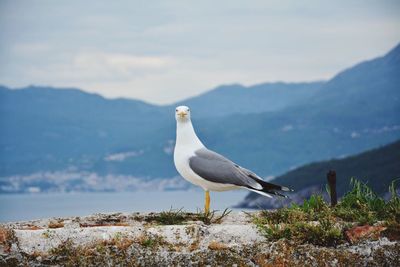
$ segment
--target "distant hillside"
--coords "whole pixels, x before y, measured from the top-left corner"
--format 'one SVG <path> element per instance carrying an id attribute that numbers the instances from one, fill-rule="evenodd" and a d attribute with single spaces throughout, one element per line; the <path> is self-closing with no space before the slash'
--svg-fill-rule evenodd
<path id="1" fill-rule="evenodd" d="M 128 174 L 143 177 L 172 177 L 178 175 L 172 163 L 171 154 L 175 137 L 175 127 L 174 110 L 176 105 L 164 106 L 151 105 L 142 101 L 125 99 L 106 99 L 99 95 L 87 93 L 77 89 L 32 86 L 20 89 L 12 90 L 0 85 L 0 125 L 2 129 L 0 136 L 0 177 L 16 174 L 28 174 L 34 172 L 73 169 L 98 172 L 102 174 L 113 173 Z M 285 84 L 281 83 L 260 85 L 237 91 L 234 87 L 227 90 L 219 88 L 210 91 L 203 95 L 191 99 L 189 104 L 196 115 L 193 121 L 198 121 L 201 113 L 211 108 L 209 111 L 218 110 L 217 103 L 221 106 L 221 112 L 213 114 L 205 113 L 211 116 L 234 114 L 239 108 L 229 108 L 232 102 L 242 101 L 247 104 L 240 107 L 240 113 L 249 113 L 264 109 L 260 102 L 265 101 L 280 103 L 273 107 L 293 104 L 314 94 L 321 82 L 299 84 Z M 208 103 L 196 107 L 196 103 Z M 257 100 L 258 104 L 250 102 Z M 152 166 L 157 162 L 157 168 Z M 293 90 L 293 97 L 289 96 Z"/>
<path id="2" fill-rule="evenodd" d="M 0 175 L 4 175 L 28 173 L 44 170 L 58 170 L 72 167 L 81 169 L 92 168 L 94 163 L 112 151 L 116 154 L 121 148 L 132 151 L 141 149 L 152 141 L 146 137 L 171 115 L 163 112 L 163 108 L 147 104 L 141 101 L 124 99 L 108 100 L 96 94 L 89 94 L 76 89 L 58 89 L 34 86 L 16 90 L 0 88 L 0 151 Z M 141 140 L 135 143 L 134 140 Z"/>
<path id="3" fill-rule="evenodd" d="M 194 126 L 205 144 L 248 168 L 252 169 L 262 176 L 278 175 L 290 169 L 307 163 L 356 153 L 395 141 L 400 138 L 400 45 L 384 56 L 359 64 L 342 72 L 327 82 L 296 84 L 266 84 L 245 88 L 238 86 L 219 88 L 184 102 L 192 107 Z M 57 90 L 45 87 L 30 87 L 19 90 L 12 90 L 2 87 L 0 93 L 0 177 L 44 171 L 72 170 L 98 173 L 102 175 L 119 174 L 150 178 L 169 178 L 177 175 L 172 158 L 175 135 L 174 106 L 155 106 L 136 100 L 118 99 L 110 100 L 94 94 L 90 94 L 74 89 Z"/>
<path id="4" fill-rule="evenodd" d="M 375 149 L 353 156 L 347 157 L 343 159 L 338 159 L 308 164 L 289 172 L 274 179 L 274 182 L 287 185 L 296 190 L 312 186 L 322 186 L 326 184 L 326 173 L 330 170 L 336 170 L 337 174 L 337 186 L 338 194 L 341 195 L 349 189 L 350 178 L 354 177 L 369 184 L 377 193 L 387 193 L 389 185 L 394 179 L 400 178 L 400 141 Z"/>
<path id="5" fill-rule="evenodd" d="M 212 135 L 213 139 L 207 140 L 209 145 L 222 153 L 231 157 L 239 163 L 252 169 L 264 176 L 281 174 L 291 168 L 314 161 L 353 154 L 395 141 L 400 137 L 400 44 L 385 56 L 359 64 L 342 72 L 329 81 L 305 103 L 298 104 L 276 112 L 268 112 L 256 114 L 245 114 L 198 122 L 205 138 Z"/>
<path id="6" fill-rule="evenodd" d="M 314 113 L 310 112 L 308 116 L 330 115 L 334 124 L 336 119 L 352 121 L 358 125 L 366 125 L 371 126 L 368 119 L 370 115 L 378 123 L 397 123 L 400 112 L 400 44 L 382 57 L 360 63 L 353 67 L 341 72 L 324 85 L 324 90 L 316 93 L 310 100 L 307 107 L 294 107 L 295 112 L 306 108 L 314 111 Z"/>
<path id="7" fill-rule="evenodd" d="M 324 82 L 296 83 L 286 83 L 281 82 L 277 83 L 267 83 L 246 87 L 238 84 L 221 86 L 195 97 L 190 98 L 179 102 L 175 105 L 189 105 L 197 117 L 207 117 L 224 116 L 234 114 L 238 114 L 257 113 L 280 110 L 307 101 L 320 90 Z"/>
<path id="8" fill-rule="evenodd" d="M 275 178 L 273 182 L 291 187 L 295 190 L 291 197 L 294 201 L 301 202 L 306 198 L 316 191 L 323 192 L 327 182 L 326 175 L 329 170 L 335 170 L 337 173 L 337 186 L 338 196 L 341 196 L 350 189 L 350 179 L 353 177 L 366 183 L 378 193 L 383 194 L 387 193 L 390 183 L 394 180 L 400 178 L 400 141 L 375 149 L 353 156 L 347 157 L 343 159 L 338 159 L 313 163 L 295 169 Z M 283 204 L 274 199 L 268 199 L 255 193 L 249 193 L 239 206 L 245 208 L 277 208 Z"/>

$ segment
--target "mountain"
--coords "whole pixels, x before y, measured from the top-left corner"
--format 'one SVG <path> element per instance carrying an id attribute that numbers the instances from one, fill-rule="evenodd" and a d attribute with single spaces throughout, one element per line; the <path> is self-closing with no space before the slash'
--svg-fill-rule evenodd
<path id="1" fill-rule="evenodd" d="M 60 170 L 71 166 L 82 168 L 91 161 L 96 161 L 111 151 L 117 151 L 121 148 L 135 150 L 140 148 L 151 141 L 146 138 L 153 129 L 141 125 L 158 125 L 168 117 L 161 107 L 150 105 L 141 101 L 124 99 L 108 100 L 98 95 L 85 93 L 76 89 L 58 89 L 32 86 L 21 90 L 9 90 L 5 88 L 0 88 L 0 122 L 2 130 L 0 134 L 0 172 L 2 176 L 18 173 L 29 173 L 42 170 Z M 133 142 L 140 139 L 140 143 Z"/>
<path id="2" fill-rule="evenodd" d="M 328 115 L 334 118 L 346 119 L 350 121 L 354 121 L 361 126 L 364 122 L 357 119 L 362 118 L 367 118 L 374 115 L 374 120 L 378 120 L 382 123 L 389 123 L 397 122 L 398 115 L 400 114 L 400 44 L 384 56 L 376 59 L 363 62 L 338 74 L 324 85 L 324 90 L 317 93 L 310 100 L 310 107 L 307 109 L 318 109 L 318 116 L 322 112 L 324 116 Z M 298 107 L 303 110 L 306 107 Z M 370 126 L 370 122 L 365 122 Z"/>
<path id="3" fill-rule="evenodd" d="M 395 141 L 400 137 L 400 50 L 399 45 L 383 57 L 361 63 L 338 74 L 321 87 L 306 103 L 300 103 L 275 112 L 267 112 L 255 114 L 245 114 L 205 120 L 198 123 L 204 137 L 213 137 L 206 142 L 210 147 L 232 158 L 239 164 L 249 167 L 263 176 L 278 175 L 290 169 L 310 162 L 353 154 Z"/>
<path id="4" fill-rule="evenodd" d="M 350 179 L 353 177 L 366 183 L 378 193 L 383 194 L 388 192 L 389 186 L 393 180 L 400 178 L 400 166 L 399 162 L 400 156 L 400 140 L 391 144 L 359 154 L 341 159 L 318 162 L 309 164 L 295 169 L 275 178 L 274 182 L 284 185 L 289 186 L 299 193 L 294 193 L 291 197 L 301 203 L 304 198 L 308 198 L 312 194 L 319 190 L 324 189 L 326 182 L 326 175 L 329 170 L 335 170 L 337 173 L 337 190 L 338 196 L 341 196 L 350 189 Z M 283 204 L 275 200 L 268 199 L 255 193 L 249 193 L 239 206 L 243 208 L 276 208 Z M 298 194 L 301 195 L 300 199 Z"/>
<path id="5" fill-rule="evenodd" d="M 399 101 L 400 69 L 400 45 L 382 57 L 361 63 L 340 73 L 327 82 L 296 84 L 266 84 L 245 88 L 239 85 L 219 88 L 184 102 L 192 107 L 194 124 L 199 136 L 207 146 L 231 158 L 238 163 L 255 171 L 262 176 L 276 176 L 290 169 L 310 162 L 350 155 L 392 142 L 400 138 L 400 105 Z M 12 90 L 2 87 L 0 94 L 0 177 L 46 171 L 73 170 L 105 174 L 120 174 L 151 178 L 166 178 L 177 176 L 172 157 L 175 135 L 174 106 L 155 106 L 137 100 L 119 99 L 106 99 L 98 95 L 85 93 L 75 89 L 57 89 L 42 87 L 29 87 L 24 89 Z"/>
<path id="6" fill-rule="evenodd" d="M 175 123 L 173 113 L 177 104 L 166 106 L 158 106 L 135 100 L 123 99 L 106 99 L 99 95 L 87 93 L 74 88 L 57 88 L 33 86 L 15 90 L 0 86 L 0 126 L 4 129 L 0 134 L 0 175 L 27 174 L 45 170 L 76 169 L 88 171 L 95 171 L 102 174 L 113 173 L 132 174 L 143 177 L 171 177 L 177 175 L 171 160 L 171 155 L 175 131 Z M 280 106 L 294 104 L 297 100 L 309 98 L 322 83 L 311 83 L 287 84 L 281 83 L 260 85 L 238 90 L 231 87 L 227 90 L 219 88 L 212 90 L 205 94 L 187 101 L 191 103 L 208 103 L 193 109 L 198 113 L 206 113 L 208 106 L 212 112 L 218 110 L 217 104 L 221 103 L 225 109 L 221 108 L 221 112 L 215 116 L 236 113 L 237 109 L 226 109 L 233 101 L 242 102 L 241 112 L 249 113 L 254 112 L 259 105 L 252 104 L 250 100 L 257 100 L 268 95 L 268 102 L 275 103 L 274 110 Z M 157 168 L 152 168 L 152 162 L 157 162 Z M 289 95 L 293 90 L 293 96 Z"/>
<path id="7" fill-rule="evenodd" d="M 280 110 L 293 105 L 306 101 L 319 91 L 324 82 L 296 83 L 287 83 L 280 82 L 276 83 L 265 83 L 248 87 L 243 86 L 239 84 L 228 85 L 224 85 L 202 94 L 179 102 L 173 105 L 185 105 L 189 106 L 194 110 L 197 117 L 206 117 L 225 116 L 233 114 L 241 114 L 256 113 Z"/>

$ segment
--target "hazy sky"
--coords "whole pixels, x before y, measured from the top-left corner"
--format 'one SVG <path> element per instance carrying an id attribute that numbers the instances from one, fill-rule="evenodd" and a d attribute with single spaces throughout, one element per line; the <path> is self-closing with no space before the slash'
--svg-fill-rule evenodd
<path id="1" fill-rule="evenodd" d="M 126 97 L 142 99 L 154 103 L 169 103 L 203 92 L 221 84 L 240 83 L 247 85 L 271 81 L 304 81 L 328 79 L 338 72 L 360 61 L 382 55 L 400 42 L 400 1 L 264 1 L 71 1 L 32 1 L 0 0 L 0 84 L 13 87 L 21 87 L 31 84 L 64 87 L 76 87 L 108 97 Z"/>

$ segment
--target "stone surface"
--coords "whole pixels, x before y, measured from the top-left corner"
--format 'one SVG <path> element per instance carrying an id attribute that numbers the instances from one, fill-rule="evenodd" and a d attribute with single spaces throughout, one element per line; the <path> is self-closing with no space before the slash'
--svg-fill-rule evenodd
<path id="1" fill-rule="evenodd" d="M 309 244 L 297 244 L 292 241 L 282 240 L 271 242 L 261 235 L 248 214 L 240 212 L 230 214 L 217 223 L 206 224 L 191 214 L 185 214 L 185 220 L 176 225 L 162 225 L 153 219 L 160 214 L 148 213 L 131 213 L 97 214 L 85 217 L 57 218 L 2 224 L 0 226 L 0 266 L 45 266 L 62 265 L 113 266 L 117 265 L 132 266 L 287 266 L 400 266 L 400 243 L 383 238 L 373 241 L 361 241 L 356 245 L 347 244 L 336 247 L 321 247 Z"/>

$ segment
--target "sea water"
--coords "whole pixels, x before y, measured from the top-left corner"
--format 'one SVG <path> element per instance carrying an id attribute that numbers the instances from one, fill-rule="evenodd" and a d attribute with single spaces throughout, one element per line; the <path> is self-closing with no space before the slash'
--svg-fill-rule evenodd
<path id="1" fill-rule="evenodd" d="M 161 192 L 157 191 L 117 192 L 79 193 L 51 193 L 29 194 L 0 194 L 0 222 L 6 222 L 37 219 L 53 217 L 82 216 L 89 215 L 95 213 L 130 212 L 155 212 L 181 208 L 185 211 L 195 212 L 199 209 L 203 209 L 204 201 L 204 191 L 198 190 L 193 190 L 189 191 L 171 191 Z M 236 191 L 218 192 L 211 192 L 211 209 L 218 210 L 223 210 L 226 208 L 230 208 L 244 199 L 248 192 L 241 190 Z"/>

